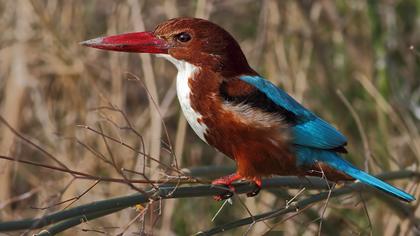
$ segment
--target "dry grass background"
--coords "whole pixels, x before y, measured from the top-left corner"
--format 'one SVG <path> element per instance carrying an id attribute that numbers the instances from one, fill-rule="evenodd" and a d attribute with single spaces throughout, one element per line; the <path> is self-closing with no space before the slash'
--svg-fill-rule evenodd
<path id="1" fill-rule="evenodd" d="M 174 155 L 180 168 L 208 165 L 234 165 L 229 160 L 205 145 L 191 132 L 180 112 L 175 93 L 175 68 L 163 59 L 142 55 L 103 52 L 79 46 L 78 42 L 99 36 L 132 31 L 152 30 L 155 25 L 166 19 L 179 16 L 193 16 L 210 19 L 230 31 L 240 43 L 251 65 L 264 76 L 282 87 L 300 101 L 340 129 L 349 139 L 349 160 L 373 173 L 406 168 L 417 170 L 420 157 L 420 57 L 416 47 L 420 45 L 420 2 L 415 0 L 353 1 L 268 0 L 264 1 L 239 0 L 233 1 L 210 0 L 186 1 L 98 1 L 69 0 L 63 1 L 20 0 L 11 1 L 1 0 L 0 5 L 0 114 L 15 129 L 50 153 L 58 160 L 72 169 L 96 175 L 111 177 L 122 176 L 142 178 L 135 174 L 121 171 L 120 167 L 144 173 L 151 179 L 165 179 L 176 173 L 115 142 L 104 142 L 104 138 L 83 125 L 103 132 L 175 168 Z M 249 215 L 238 201 L 225 207 L 215 221 L 210 220 L 222 204 L 206 198 L 192 199 L 170 200 L 151 204 L 145 216 L 135 209 L 127 209 L 92 222 L 88 222 L 68 231 L 64 235 L 85 234 L 135 234 L 141 231 L 158 235 L 186 235 Z M 74 179 L 71 175 L 0 159 L 0 221 L 38 216 L 62 209 L 64 204 L 41 210 L 33 207 L 43 207 L 83 194 L 95 181 Z M 402 220 L 382 202 L 366 197 L 368 217 L 358 195 L 353 195 L 342 199 L 330 201 L 322 218 L 322 235 L 408 235 L 416 233 L 409 220 Z M 58 164 L 43 153 L 14 135 L 4 123 L 0 128 L 0 154 L 53 165 Z M 324 203 L 312 206 L 314 214 L 304 213 L 274 226 L 274 230 L 289 235 L 315 235 L 319 233 L 319 217 L 323 211 Z M 100 182 L 78 200 L 74 205 L 131 193 L 135 191 L 125 184 Z M 284 205 L 285 199 L 263 190 L 257 198 L 242 199 L 249 210 L 255 215 Z M 246 227 L 226 232 L 225 235 L 249 234 L 258 236 L 269 229 L 268 224 L 258 223 L 247 231 Z M 415 181 L 400 181 L 394 183 L 419 196 Z M 420 213 L 417 201 L 412 204 L 418 217 Z M 113 164 L 108 164 L 100 159 L 101 155 Z M 135 185 L 142 190 L 149 185 Z M 128 73 L 136 75 L 138 80 Z"/>

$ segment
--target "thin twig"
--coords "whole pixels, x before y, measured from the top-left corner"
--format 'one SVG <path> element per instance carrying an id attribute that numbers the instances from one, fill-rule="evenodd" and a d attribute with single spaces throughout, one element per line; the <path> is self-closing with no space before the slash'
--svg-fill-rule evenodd
<path id="1" fill-rule="evenodd" d="M 145 193 L 144 190 L 142 190 L 137 187 L 132 183 L 130 181 L 125 175 L 121 168 L 119 168 L 116 162 L 115 158 L 111 149 L 108 143 L 106 138 L 102 135 L 101 136 L 106 148 L 111 160 L 112 164 L 112 165 L 119 175 L 124 179 L 126 184 L 133 189 L 139 192 L 144 193 Z M 99 127 L 101 134 L 104 134 L 104 132 L 101 125 L 99 123 Z"/>
<path id="2" fill-rule="evenodd" d="M 76 179 L 74 176 L 64 187 L 64 188 L 61 189 L 58 194 L 55 194 L 53 195 L 54 197 L 60 200 L 63 195 L 73 183 Z M 45 209 L 51 208 L 57 206 L 66 202 L 69 202 L 66 200 L 64 201 L 63 201 L 51 204 L 47 206 L 43 207 L 31 206 L 32 209 L 47 210 Z M 54 196 L 54 195 L 58 195 L 56 196 Z"/>
<path id="3" fill-rule="evenodd" d="M 369 172 L 369 165 L 368 165 L 371 158 L 371 153 L 366 133 L 359 116 L 352 106 L 348 100 L 341 91 L 342 90 L 337 90 L 336 92 L 341 100 L 350 112 L 353 118 L 356 123 L 357 128 L 360 134 L 360 135 L 364 150 L 365 164 L 365 171 Z"/>
<path id="4" fill-rule="evenodd" d="M 148 94 L 152 103 L 156 110 L 156 111 L 160 118 L 162 122 L 162 124 L 165 134 L 167 141 L 167 145 L 169 148 L 171 154 L 174 159 L 175 168 L 179 170 L 177 158 L 174 151 L 173 152 L 173 147 L 170 140 L 169 133 L 168 131 L 162 115 L 160 111 L 159 106 L 148 89 L 147 87 L 140 78 L 139 79 L 136 75 L 129 72 L 126 73 L 131 76 L 135 79 L 135 80 L 139 82 Z"/>
<path id="5" fill-rule="evenodd" d="M 224 208 L 226 204 L 231 202 L 231 199 L 228 199 L 224 200 L 222 204 L 217 211 L 213 217 L 212 216 L 211 222 L 213 222 L 219 214 L 223 208 Z"/>
<path id="6" fill-rule="evenodd" d="M 7 126 L 10 131 L 17 137 L 27 143 L 32 147 L 41 152 L 46 156 L 61 166 L 65 169 L 69 169 L 65 164 L 60 161 L 53 155 L 40 146 L 36 144 L 32 141 L 25 137 L 19 132 L 15 129 L 0 115 L 0 122 Z"/>
<path id="7" fill-rule="evenodd" d="M 124 142 L 120 141 L 119 140 L 115 138 L 102 133 L 101 132 L 94 129 L 89 126 L 85 125 L 77 125 L 77 127 L 83 128 L 93 132 L 97 134 L 102 135 L 106 138 L 114 142 L 118 143 L 131 150 L 139 154 L 144 155 L 151 160 L 165 167 L 166 168 L 170 169 L 182 175 L 184 175 L 181 171 L 166 164 L 147 154 L 138 150 L 137 150 Z"/>
<path id="8" fill-rule="evenodd" d="M 70 169 L 65 169 L 58 167 L 48 165 L 25 160 L 17 159 L 11 157 L 0 155 L 0 159 L 4 159 L 21 163 L 37 166 L 62 172 L 67 173 L 74 175 L 75 178 L 80 179 L 96 180 L 100 180 L 104 182 L 127 183 L 125 179 L 113 178 L 106 177 L 96 176 L 81 172 L 72 170 Z M 180 183 L 178 182 L 187 183 L 195 183 L 198 181 L 192 180 L 147 180 L 131 179 L 130 182 L 132 183 L 145 184 L 156 183 L 154 184 L 169 183 Z"/>

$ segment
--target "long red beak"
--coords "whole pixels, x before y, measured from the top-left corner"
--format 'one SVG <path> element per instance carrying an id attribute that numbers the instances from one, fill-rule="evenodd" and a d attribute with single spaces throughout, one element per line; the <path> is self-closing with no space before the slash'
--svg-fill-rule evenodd
<path id="1" fill-rule="evenodd" d="M 168 54 L 169 46 L 167 42 L 157 37 L 151 32 L 135 32 L 131 33 L 128 33 L 117 35 L 102 37 L 89 40 L 81 42 L 82 45 L 95 48 L 106 50 L 118 51 L 127 52 L 144 53 L 163 54 Z"/>

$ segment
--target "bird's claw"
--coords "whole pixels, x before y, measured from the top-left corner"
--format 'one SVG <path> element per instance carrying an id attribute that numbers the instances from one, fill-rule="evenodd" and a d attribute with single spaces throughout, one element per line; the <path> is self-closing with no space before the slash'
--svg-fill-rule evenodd
<path id="1" fill-rule="evenodd" d="M 214 196 L 213 198 L 218 201 L 224 200 L 232 197 L 235 192 L 236 192 L 234 187 L 232 186 L 232 182 L 242 179 L 242 178 L 239 174 L 235 173 L 235 174 L 230 175 L 217 179 L 212 182 L 212 185 L 216 185 L 225 187 L 225 189 L 229 189 L 222 194 Z M 253 184 L 255 182 L 256 188 L 253 192 L 247 193 L 247 197 L 253 197 L 257 195 L 260 191 L 262 187 L 262 183 L 261 179 L 256 177 L 257 178 L 252 179 Z"/>
<path id="2" fill-rule="evenodd" d="M 255 183 L 256 187 L 256 189 L 252 192 L 250 192 L 246 194 L 248 198 L 249 197 L 253 197 L 259 194 L 260 191 L 262 187 L 262 182 L 260 178 L 256 178 L 252 181 Z"/>
<path id="3" fill-rule="evenodd" d="M 252 192 L 250 192 L 246 194 L 248 198 L 249 197 L 253 197 L 257 195 L 258 195 L 261 189 L 261 188 L 257 186 L 257 188 Z"/>
<path id="4" fill-rule="evenodd" d="M 213 196 L 213 199 L 217 201 L 220 201 L 225 200 L 230 198 L 234 195 L 235 191 L 235 188 L 231 185 L 225 185 L 225 184 L 221 186 L 228 188 L 229 190 L 226 191 L 222 194 Z M 219 186 L 222 184 L 218 184 Z"/>
<path id="5" fill-rule="evenodd" d="M 235 173 L 230 175 L 222 177 L 213 181 L 212 180 L 212 185 L 224 186 L 223 187 L 224 189 L 228 189 L 228 191 L 226 191 L 222 194 L 214 196 L 213 198 L 217 201 L 219 201 L 227 199 L 232 197 L 235 192 L 235 188 L 232 185 L 233 182 L 242 178 L 239 174 Z"/>

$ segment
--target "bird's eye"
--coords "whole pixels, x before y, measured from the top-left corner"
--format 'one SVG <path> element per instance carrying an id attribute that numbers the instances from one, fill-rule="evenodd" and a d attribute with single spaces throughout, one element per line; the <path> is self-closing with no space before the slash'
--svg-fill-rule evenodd
<path id="1" fill-rule="evenodd" d="M 192 37 L 191 36 L 189 33 L 183 32 L 184 33 L 180 33 L 176 35 L 176 37 L 177 41 L 182 42 L 186 42 L 190 41 Z"/>

